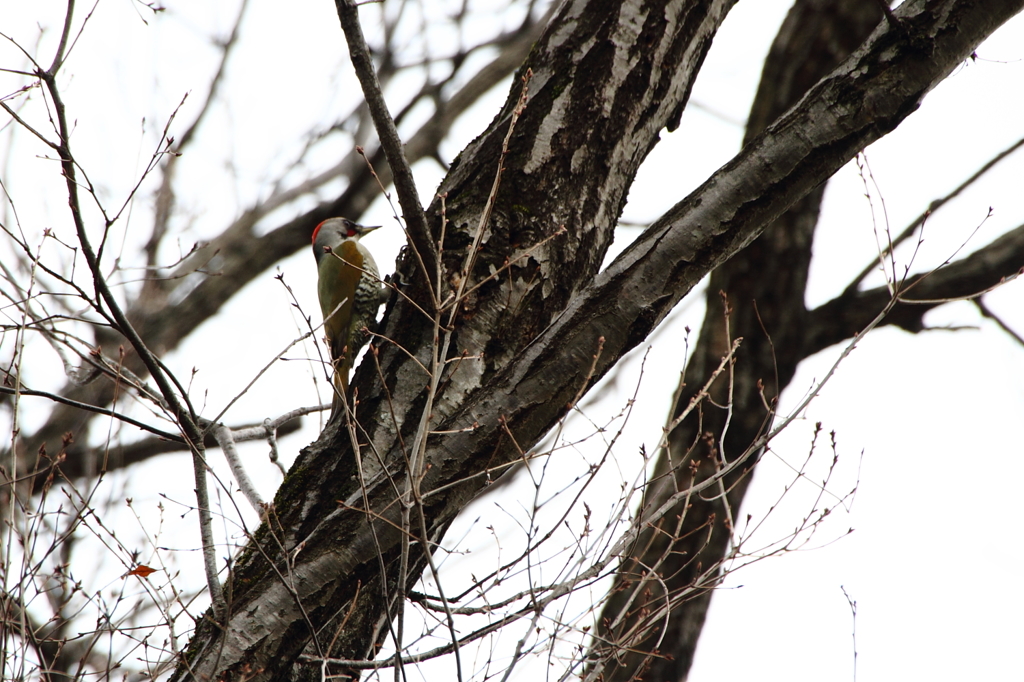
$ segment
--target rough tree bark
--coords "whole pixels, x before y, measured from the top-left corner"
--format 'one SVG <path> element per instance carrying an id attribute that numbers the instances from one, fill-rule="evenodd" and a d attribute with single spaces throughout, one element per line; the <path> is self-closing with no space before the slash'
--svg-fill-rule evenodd
<path id="1" fill-rule="evenodd" d="M 356 427 L 334 422 L 301 455 L 282 486 L 264 523 L 236 564 L 227 587 L 231 610 L 223 623 L 202 619 L 174 678 L 284 679 L 297 674 L 296 660 L 303 651 L 349 659 L 372 656 L 395 612 L 393 599 L 416 580 L 425 563 L 421 548 L 436 543 L 457 513 L 486 485 L 486 469 L 514 461 L 562 416 L 573 399 L 649 333 L 702 277 L 756 238 L 763 229 L 867 145 L 895 128 L 988 34 L 1018 11 L 1024 0 L 908 2 L 897 11 L 898 21 L 880 25 L 869 41 L 701 187 L 653 225 L 603 272 L 596 272 L 637 168 L 663 128 L 675 125 L 712 37 L 733 2 L 726 0 L 615 3 L 580 0 L 562 5 L 519 73 L 532 72 L 528 101 L 502 163 L 500 150 L 521 90 L 517 82 L 496 121 L 459 158 L 439 191 L 446 194 L 443 284 L 458 288 L 465 252 L 473 242 L 499 162 L 506 170 L 469 276 L 473 288 L 453 324 L 449 356 L 465 358 L 443 366 L 443 381 L 432 409 L 424 415 L 433 348 L 447 328 L 435 329 L 414 254 L 406 254 L 398 271 L 403 295 L 392 297 L 375 351 L 354 375 Z M 404 585 L 396 585 L 403 548 L 403 509 L 415 515 L 413 552 Z M 407 481 L 421 423 L 430 431 L 415 483 Z M 441 235 L 442 203 L 435 199 L 428 212 L 436 236 Z M 422 503 L 413 504 L 405 491 L 419 489 Z"/>

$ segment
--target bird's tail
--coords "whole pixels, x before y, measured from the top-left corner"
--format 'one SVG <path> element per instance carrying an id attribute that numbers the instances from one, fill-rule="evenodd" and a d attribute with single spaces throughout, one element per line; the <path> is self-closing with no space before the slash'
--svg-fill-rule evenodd
<path id="1" fill-rule="evenodd" d="M 333 377 L 333 395 L 330 421 L 333 421 L 337 414 L 343 410 L 344 403 L 343 396 L 347 399 L 348 395 L 348 378 L 351 365 L 344 356 L 335 360 L 335 369 Z"/>

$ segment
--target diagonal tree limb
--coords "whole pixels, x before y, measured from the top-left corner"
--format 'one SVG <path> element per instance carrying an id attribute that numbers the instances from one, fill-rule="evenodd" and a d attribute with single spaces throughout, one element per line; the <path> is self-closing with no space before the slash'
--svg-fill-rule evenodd
<path id="1" fill-rule="evenodd" d="M 336 9 L 349 46 L 350 58 L 359 80 L 383 150 L 387 158 L 412 247 L 422 265 L 421 277 L 429 289 L 431 277 L 437 268 L 437 249 L 429 229 L 413 176 L 394 122 L 387 107 L 359 21 L 358 7 L 354 0 L 335 0 Z M 439 293 L 435 291 L 432 299 L 437 300 Z"/>
<path id="2" fill-rule="evenodd" d="M 893 325 L 913 333 L 926 330 L 923 319 L 925 313 L 951 300 L 974 299 L 1024 272 L 1024 224 L 1006 233 L 979 250 L 960 260 L 943 266 L 932 272 L 909 277 L 899 302 L 883 321 L 881 325 Z M 867 318 L 872 309 L 875 315 L 886 304 L 878 305 L 888 288 L 884 286 L 864 291 L 849 291 L 808 312 L 803 353 L 808 356 L 850 338 L 852 330 Z"/>
<path id="3" fill-rule="evenodd" d="M 707 315 L 684 376 L 686 380 L 673 412 L 684 411 L 696 389 L 727 350 L 730 337 L 744 337 L 730 381 L 717 382 L 714 399 L 670 433 L 670 449 L 659 453 L 640 517 L 689 481 L 693 466 L 700 481 L 756 441 L 771 424 L 776 399 L 792 378 L 800 361 L 820 348 L 804 344 L 819 329 L 835 328 L 843 304 L 832 307 L 833 317 L 821 315 L 812 333 L 805 306 L 807 273 L 823 187 L 818 187 L 795 204 L 750 245 L 712 273 L 707 290 Z M 718 573 L 695 594 L 693 590 L 708 567 L 718 565 L 733 547 L 728 518 L 742 503 L 750 478 L 744 473 L 729 480 L 729 494 L 695 499 L 679 507 L 672 522 L 649 527 L 624 561 L 598 621 L 589 672 L 609 680 L 644 679 L 686 680 Z M 768 56 L 745 139 L 749 141 L 861 41 L 882 17 L 876 7 L 856 0 L 798 0 L 783 24 Z M 959 291 L 972 294 L 1014 272 L 1024 252 L 1006 242 L 993 247 L 1006 258 L 988 271 L 986 282 L 973 281 L 957 263 L 947 277 L 964 278 Z M 887 289 L 883 298 L 875 294 L 868 305 L 856 306 L 854 316 L 831 341 L 844 342 L 870 325 L 891 300 Z M 660 612 L 660 600 L 676 601 L 665 627 L 645 628 Z M 714 529 L 707 539 L 695 539 L 694 530 L 709 525 Z M 914 314 L 898 302 L 894 315 Z M 881 324 L 895 320 L 892 313 Z"/>
<path id="4" fill-rule="evenodd" d="M 637 21 L 631 4 L 611 13 L 600 0 L 562 6 L 523 66 L 533 71 L 528 103 L 509 143 L 506 167 L 474 271 L 467 274 L 475 285 L 511 262 L 517 265 L 478 289 L 460 307 L 452 348 L 470 361 L 440 365 L 448 375 L 426 427 L 436 433 L 477 382 L 493 376 L 539 333 L 598 269 L 636 170 L 666 125 L 675 125 L 712 37 L 733 1 L 664 0 L 641 11 L 648 21 Z M 346 629 L 332 645 L 331 656 L 346 659 L 371 655 L 387 625 L 379 611 L 381 591 L 396 592 L 394 583 L 382 584 L 378 561 L 393 565 L 402 519 L 379 513 L 373 485 L 366 489 L 372 512 L 364 512 L 363 492 L 345 434 L 331 427 L 316 445 L 302 453 L 276 497 L 285 547 L 317 548 L 280 557 L 293 563 L 301 602 L 308 602 L 309 562 L 322 554 L 321 537 L 339 550 L 351 539 L 369 543 L 351 549 L 374 563 L 370 573 L 321 573 L 347 579 L 320 584 L 318 602 L 309 613 L 318 624 L 346 613 Z M 400 477 L 404 460 L 400 443 L 412 441 L 423 410 L 421 369 L 433 351 L 433 325 L 404 296 L 394 301 L 381 324 L 380 380 L 363 364 L 351 383 L 360 393 L 360 420 L 371 457 L 362 457 L 359 474 L 372 482 Z M 243 622 L 254 601 L 277 601 L 279 584 L 256 579 L 266 572 L 257 553 L 246 553 L 233 574 L 238 612 L 226 625 L 233 636 L 223 639 L 211 630 L 196 635 L 192 659 L 201 675 L 216 661 L 264 669 L 268 678 L 284 673 L 312 636 L 264 637 Z M 444 273 L 459 273 L 488 199 L 510 119 L 522 90 L 516 82 L 509 101 L 489 127 L 458 158 L 439 193 L 448 195 Z M 408 256 L 400 262 L 399 279 L 414 293 L 418 262 Z M 424 509 L 430 532 L 437 533 L 437 497 L 428 495 Z M 333 525 L 354 515 L 367 522 L 352 534 Z M 414 581 L 425 563 L 418 552 L 412 555 L 409 578 Z M 432 459 L 424 470 L 429 476 L 450 467 Z M 279 614 L 287 621 L 296 604 L 289 595 Z M 260 529 L 251 545 L 265 547 L 268 531 Z M 434 200 L 429 216 L 440 221 L 440 200 Z M 416 548 L 433 545 L 440 537 L 421 538 Z M 433 435 L 427 442 L 428 456 L 436 455 Z M 636 45 L 644 45 L 645 58 L 636 59 Z M 590 127 L 576 125 L 581 116 L 593 121 Z M 348 590 L 359 583 L 358 595 Z"/>

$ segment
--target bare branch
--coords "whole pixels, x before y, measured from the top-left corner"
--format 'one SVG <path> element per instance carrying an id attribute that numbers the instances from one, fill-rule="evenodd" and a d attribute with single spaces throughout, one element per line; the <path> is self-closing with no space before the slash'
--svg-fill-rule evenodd
<path id="1" fill-rule="evenodd" d="M 938 210 L 980 179 L 1000 162 L 1022 147 L 1024 143 L 1024 138 L 1021 138 L 988 161 L 973 174 L 945 196 L 933 200 L 926 209 L 902 230 L 891 242 L 887 249 L 883 252 L 882 256 L 887 256 L 898 246 L 904 242 Z M 854 292 L 868 275 L 875 270 L 878 262 L 872 262 L 853 278 L 845 290 L 844 295 Z"/>
<path id="2" fill-rule="evenodd" d="M 62 396 L 44 391 L 37 391 L 21 386 L 17 390 L 4 386 L 0 386 L 0 394 L 34 396 L 46 398 L 55 402 L 67 405 L 100 415 L 109 416 L 158 436 L 167 442 L 179 444 L 173 449 L 180 449 L 180 445 L 186 445 L 184 438 L 180 435 L 161 430 L 110 409 L 95 406 L 69 399 Z"/>
<path id="3" fill-rule="evenodd" d="M 211 431 L 226 458 L 237 483 L 243 494 L 257 513 L 264 513 L 266 504 L 262 499 L 248 475 L 235 447 L 235 443 L 231 429 L 217 423 Z"/>
<path id="4" fill-rule="evenodd" d="M 349 47 L 350 57 L 360 82 L 383 149 L 391 168 L 397 193 L 413 248 L 423 263 L 424 270 L 422 274 L 429 289 L 431 273 L 437 270 L 437 254 L 412 173 L 394 123 L 386 104 L 359 21 L 357 4 L 352 0 L 336 0 L 335 4 Z M 437 300 L 437 291 L 430 299 Z"/>
<path id="5" fill-rule="evenodd" d="M 73 0 L 69 2 L 64 35 L 50 71 L 39 74 L 54 104 L 59 139 L 58 150 L 66 182 L 71 212 L 81 248 L 93 277 L 98 296 L 105 304 L 118 329 L 129 341 L 158 385 L 186 439 L 191 444 L 202 535 L 208 582 L 218 617 L 226 613 L 216 568 L 213 541 L 209 501 L 206 486 L 206 466 L 202 451 L 201 433 L 195 421 L 195 414 L 190 406 L 187 411 L 175 391 L 159 360 L 154 356 L 126 316 L 107 284 L 98 259 L 91 245 L 80 207 L 76 177 L 76 164 L 70 148 L 70 138 L 64 106 L 56 81 L 57 73 L 73 14 Z M 180 395 L 187 402 L 187 394 Z"/>
<path id="6" fill-rule="evenodd" d="M 1010 327 L 1001 317 L 990 309 L 985 303 L 983 297 L 979 297 L 972 300 L 979 309 L 984 317 L 991 319 L 1005 332 L 1015 340 L 1022 346 L 1024 346 L 1024 338 Z"/>
<path id="7" fill-rule="evenodd" d="M 882 324 L 893 325 L 914 333 L 925 330 L 923 317 L 929 310 L 952 300 L 974 299 L 1024 272 L 1024 224 L 1001 236 L 979 250 L 960 260 L 943 266 L 932 272 L 909 277 L 904 290 L 908 292 L 900 297 L 900 304 L 894 307 Z M 846 292 L 808 313 L 805 341 L 805 352 L 809 355 L 850 337 L 850 329 L 874 316 L 871 312 L 879 310 L 889 296 L 887 286 L 863 291 Z"/>

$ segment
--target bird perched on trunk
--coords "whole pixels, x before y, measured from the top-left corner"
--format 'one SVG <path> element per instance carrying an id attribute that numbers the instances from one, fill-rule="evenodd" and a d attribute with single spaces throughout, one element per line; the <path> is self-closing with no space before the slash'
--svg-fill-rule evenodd
<path id="1" fill-rule="evenodd" d="M 370 336 L 366 330 L 374 328 L 382 291 L 377 267 L 368 249 L 359 242 L 359 238 L 381 226 L 363 226 L 341 217 L 334 217 L 321 222 L 312 233 L 312 243 L 318 270 L 318 295 L 334 370 L 333 381 L 337 391 L 346 394 L 349 374 L 354 357 Z M 332 417 L 339 404 L 339 393 L 335 392 Z"/>

